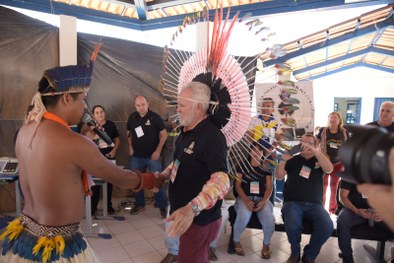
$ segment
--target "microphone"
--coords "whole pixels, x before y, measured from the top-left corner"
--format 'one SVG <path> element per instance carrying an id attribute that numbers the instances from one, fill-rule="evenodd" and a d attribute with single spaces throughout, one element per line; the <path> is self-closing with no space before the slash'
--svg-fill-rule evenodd
<path id="1" fill-rule="evenodd" d="M 82 122 L 83 122 L 88 125 L 94 127 L 93 130 L 103 141 L 111 147 L 114 147 L 114 144 L 110 137 L 106 134 L 106 132 L 97 128 L 94 120 L 90 113 L 86 110 L 85 111 L 82 117 Z"/>

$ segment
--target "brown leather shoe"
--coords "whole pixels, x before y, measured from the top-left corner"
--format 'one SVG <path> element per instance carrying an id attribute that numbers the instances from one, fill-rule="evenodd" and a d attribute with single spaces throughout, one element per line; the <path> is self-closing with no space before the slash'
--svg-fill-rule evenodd
<path id="1" fill-rule="evenodd" d="M 261 252 L 261 256 L 263 259 L 267 259 L 271 258 L 272 253 L 269 246 L 265 245 L 264 244 Z"/>
<path id="2" fill-rule="evenodd" d="M 284 263 L 298 263 L 300 260 L 300 256 L 290 256 L 289 259 Z"/>
<path id="3" fill-rule="evenodd" d="M 165 258 L 161 261 L 159 262 L 162 263 L 176 263 L 177 259 L 177 255 L 175 255 L 168 253 Z"/>
<path id="4" fill-rule="evenodd" d="M 235 243 L 234 241 L 234 246 L 235 254 L 239 255 L 240 256 L 244 256 L 245 254 L 242 246 L 241 243 Z"/>

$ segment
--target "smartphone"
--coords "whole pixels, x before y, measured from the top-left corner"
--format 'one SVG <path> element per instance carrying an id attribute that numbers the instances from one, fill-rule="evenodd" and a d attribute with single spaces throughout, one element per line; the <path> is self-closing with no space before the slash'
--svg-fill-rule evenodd
<path id="1" fill-rule="evenodd" d="M 293 155 L 295 155 L 301 152 L 302 148 L 301 149 L 301 144 L 300 144 L 293 146 L 288 152 L 288 154 Z"/>

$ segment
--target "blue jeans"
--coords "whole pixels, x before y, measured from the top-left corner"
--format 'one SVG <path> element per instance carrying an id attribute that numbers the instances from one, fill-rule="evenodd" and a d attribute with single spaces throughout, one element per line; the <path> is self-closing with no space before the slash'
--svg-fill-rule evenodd
<path id="1" fill-rule="evenodd" d="M 307 219 L 312 222 L 313 228 L 308 246 L 307 244 L 304 249 L 304 254 L 308 259 L 313 260 L 317 257 L 323 244 L 324 244 L 331 235 L 333 231 L 333 223 L 327 211 L 326 211 L 321 203 L 286 201 L 283 206 L 282 211 L 282 216 L 285 224 L 285 228 L 288 239 L 291 246 L 291 256 L 300 256 L 300 247 L 303 219 Z"/>
<path id="2" fill-rule="evenodd" d="M 346 208 L 342 208 L 338 216 L 337 221 L 337 226 L 338 244 L 342 254 L 342 259 L 348 261 L 353 259 L 353 251 L 351 245 L 351 228 L 354 226 L 367 223 L 368 219 L 363 218 L 357 215 L 350 210 Z M 382 222 L 374 222 L 375 226 L 380 227 L 384 229 L 389 231 L 387 225 Z"/>
<path id="3" fill-rule="evenodd" d="M 253 212 L 249 210 L 247 206 L 244 202 L 241 197 L 237 197 L 237 199 L 234 206 L 237 213 L 237 216 L 234 224 L 233 233 L 233 241 L 239 244 L 241 234 L 243 233 L 251 217 Z M 257 212 L 257 216 L 262 226 L 263 231 L 264 235 L 263 241 L 263 245 L 269 245 L 273 234 L 275 230 L 274 218 L 273 213 L 273 206 L 268 199 L 262 208 L 262 209 Z M 261 201 L 263 197 L 258 197 L 248 196 L 249 200 L 253 200 L 256 203 Z"/>
<path id="4" fill-rule="evenodd" d="M 131 170 L 139 170 L 142 172 L 150 171 L 153 172 L 161 172 L 162 168 L 161 161 L 160 159 L 153 161 L 152 161 L 150 157 L 148 158 L 143 158 L 132 156 L 131 157 Z M 165 208 L 167 207 L 167 203 L 166 188 L 163 186 L 158 192 L 154 194 L 155 202 L 155 206 L 159 208 Z M 138 206 L 145 206 L 145 202 L 144 191 L 143 189 L 135 194 L 135 205 Z"/>

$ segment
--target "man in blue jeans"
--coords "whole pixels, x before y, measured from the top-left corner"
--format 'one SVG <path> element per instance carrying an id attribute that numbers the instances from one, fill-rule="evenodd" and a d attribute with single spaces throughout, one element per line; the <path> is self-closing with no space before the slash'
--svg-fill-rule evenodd
<path id="1" fill-rule="evenodd" d="M 313 135 L 307 134 L 301 138 L 301 150 L 300 154 L 293 156 L 287 154 L 283 154 L 276 171 L 276 175 L 277 179 L 283 179 L 287 173 L 287 178 L 284 187 L 284 204 L 282 210 L 282 216 L 284 220 L 285 228 L 288 239 L 291 246 L 291 255 L 286 262 L 291 263 L 299 262 L 300 258 L 300 245 L 302 230 L 302 224 L 304 219 L 311 221 L 313 228 L 309 243 L 305 246 L 302 258 L 302 263 L 313 263 L 318 255 L 322 246 L 331 235 L 333 231 L 333 223 L 328 213 L 325 209 L 322 203 L 323 193 L 323 176 L 332 172 L 333 166 L 327 157 L 316 148 L 316 140 Z"/>
<path id="2" fill-rule="evenodd" d="M 127 124 L 127 135 L 131 160 L 131 170 L 139 170 L 143 172 L 149 171 L 154 172 L 162 172 L 162 167 L 160 157 L 163 146 L 167 138 L 167 133 L 163 121 L 159 115 L 149 109 L 149 104 L 147 100 L 144 96 L 137 96 L 135 99 L 135 104 L 136 112 L 134 112 L 129 116 Z M 166 214 L 167 200 L 165 187 L 162 187 L 158 192 L 154 194 L 155 200 L 155 207 L 158 207 L 162 218 L 165 218 Z M 135 194 L 135 204 L 130 213 L 134 215 L 139 213 L 145 209 L 145 202 L 144 191 L 142 190 Z"/>

